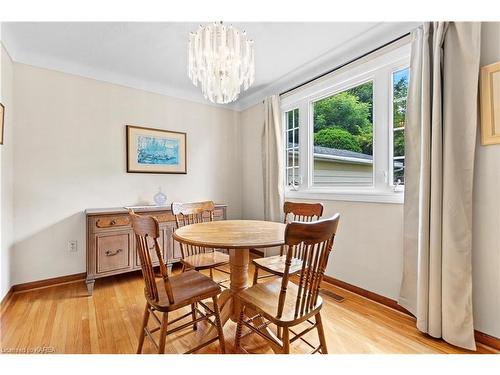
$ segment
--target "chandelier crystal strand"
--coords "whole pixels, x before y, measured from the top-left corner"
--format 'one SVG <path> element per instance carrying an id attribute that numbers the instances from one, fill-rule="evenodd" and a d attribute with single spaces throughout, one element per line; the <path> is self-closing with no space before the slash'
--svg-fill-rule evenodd
<path id="1" fill-rule="evenodd" d="M 231 26 L 227 26 L 221 23 L 214 23 L 204 26 L 200 26 L 197 32 L 189 34 L 188 61 L 188 75 L 195 86 L 200 85 L 204 97 L 214 103 L 225 104 L 235 101 L 241 92 L 246 90 L 253 84 L 255 76 L 254 51 L 253 41 L 247 39 L 246 34 Z"/>

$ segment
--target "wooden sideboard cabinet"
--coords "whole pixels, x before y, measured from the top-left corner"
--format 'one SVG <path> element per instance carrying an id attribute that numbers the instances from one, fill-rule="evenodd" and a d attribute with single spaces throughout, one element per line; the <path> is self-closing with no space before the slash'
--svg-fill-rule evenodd
<path id="1" fill-rule="evenodd" d="M 139 257 L 136 248 L 135 239 L 128 213 L 127 208 L 106 208 L 102 209 L 86 209 L 87 241 L 86 282 L 89 295 L 92 295 L 93 290 L 96 279 L 108 276 L 134 271 L 140 269 Z M 175 219 L 169 207 L 148 207 L 134 208 L 134 212 L 141 215 L 150 215 L 156 217 L 160 223 L 162 252 L 163 258 L 170 272 L 173 264 L 179 261 L 181 257 L 180 244 L 173 240 L 172 235 L 175 229 Z M 227 206 L 223 204 L 215 204 L 214 220 L 225 220 Z M 156 253 L 152 252 L 152 258 L 157 260 Z"/>

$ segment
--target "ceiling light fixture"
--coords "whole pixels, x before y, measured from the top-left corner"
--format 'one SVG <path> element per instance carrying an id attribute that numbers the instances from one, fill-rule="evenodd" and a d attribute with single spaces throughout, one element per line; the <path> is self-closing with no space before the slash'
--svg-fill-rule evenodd
<path id="1" fill-rule="evenodd" d="M 235 101 L 242 90 L 247 90 L 254 81 L 255 75 L 254 52 L 254 44 L 252 40 L 248 40 L 245 33 L 232 26 L 227 26 L 220 22 L 203 26 L 201 25 L 196 33 L 191 32 L 189 38 L 188 75 L 196 87 L 200 82 L 202 92 L 206 99 L 214 103 L 225 104 Z"/>

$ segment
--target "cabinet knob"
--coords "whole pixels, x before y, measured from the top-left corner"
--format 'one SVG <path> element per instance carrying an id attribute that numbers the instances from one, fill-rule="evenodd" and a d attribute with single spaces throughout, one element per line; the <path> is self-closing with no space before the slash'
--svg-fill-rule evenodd
<path id="1" fill-rule="evenodd" d="M 104 254 L 107 256 L 113 256 L 118 254 L 124 250 L 121 249 L 117 249 L 116 251 L 106 250 Z"/>

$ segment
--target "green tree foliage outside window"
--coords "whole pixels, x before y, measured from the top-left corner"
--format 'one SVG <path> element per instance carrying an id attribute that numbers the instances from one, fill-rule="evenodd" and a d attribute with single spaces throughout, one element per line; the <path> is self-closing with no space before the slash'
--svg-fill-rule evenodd
<path id="1" fill-rule="evenodd" d="M 314 103 L 314 145 L 341 149 L 373 155 L 373 82 L 369 81 L 353 88 L 318 101 Z M 394 105 L 393 118 L 394 127 L 404 127 L 407 103 L 406 99 L 408 88 L 408 71 L 398 77 L 393 87 L 393 101 Z M 399 131 L 394 134 L 394 156 L 404 156 L 404 131 Z"/>
<path id="2" fill-rule="evenodd" d="M 408 69 L 395 73 L 395 81 L 393 84 L 393 128 L 399 128 L 404 127 L 405 123 L 407 107 L 408 79 Z M 404 131 L 400 130 L 394 132 L 394 147 L 393 151 L 395 156 L 405 156 Z"/>
<path id="3" fill-rule="evenodd" d="M 349 150 L 357 152 L 362 152 L 362 150 L 355 136 L 354 136 L 349 132 L 343 129 L 334 127 L 328 127 L 330 128 L 325 128 L 315 133 L 314 138 L 315 145 L 319 145 L 325 147 L 345 150 Z"/>
<path id="4" fill-rule="evenodd" d="M 393 126 L 396 128 L 404 126 L 405 122 L 406 113 L 407 107 L 407 103 L 406 99 L 408 90 L 408 75 L 403 75 L 394 83 L 393 90 L 393 100 L 394 104 L 393 113 Z"/>
<path id="5" fill-rule="evenodd" d="M 315 145 L 320 146 L 360 152 L 365 154 L 372 155 L 373 151 L 373 129 L 372 120 L 373 116 L 372 112 L 373 100 L 373 82 L 370 81 L 348 90 L 318 101 L 314 103 L 314 141 Z"/>

